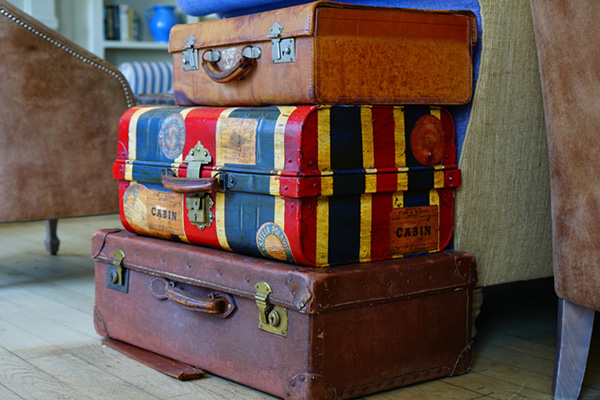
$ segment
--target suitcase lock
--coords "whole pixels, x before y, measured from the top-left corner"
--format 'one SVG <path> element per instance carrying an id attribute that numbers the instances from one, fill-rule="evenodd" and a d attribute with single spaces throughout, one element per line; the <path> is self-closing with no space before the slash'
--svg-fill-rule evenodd
<path id="1" fill-rule="evenodd" d="M 268 37 L 271 39 L 272 51 L 272 59 L 273 63 L 291 63 L 295 62 L 295 42 L 294 38 L 281 39 L 281 33 L 284 27 L 276 21 L 275 23 L 270 29 L 270 33 Z"/>
<path id="2" fill-rule="evenodd" d="M 185 201 L 188 212 L 188 219 L 192 224 L 197 226 L 202 230 L 211 225 L 214 219 L 214 214 L 210 211 L 214 204 L 208 192 L 201 194 L 191 194 L 187 196 Z M 184 159 L 187 164 L 187 177 L 200 179 L 202 166 L 208 164 L 212 161 L 212 157 L 206 148 L 205 149 L 199 141 Z"/>
<path id="3" fill-rule="evenodd" d="M 107 267 L 107 282 L 106 286 L 111 289 L 126 293 L 128 293 L 129 274 L 129 270 L 123 267 L 123 260 L 126 256 L 122 250 L 115 250 L 113 253 L 113 261 Z"/>
<path id="4" fill-rule="evenodd" d="M 268 298 L 273 289 L 265 282 L 259 282 L 255 284 L 256 291 L 255 296 L 255 300 L 259 310 L 259 328 L 267 332 L 275 334 L 280 336 L 287 337 L 288 317 L 286 308 L 270 304 Z"/>
<path id="5" fill-rule="evenodd" d="M 184 71 L 190 71 L 199 70 L 199 63 L 198 50 L 193 47 L 196 40 L 195 36 L 190 35 L 186 41 L 185 49 L 182 53 L 182 62 Z"/>

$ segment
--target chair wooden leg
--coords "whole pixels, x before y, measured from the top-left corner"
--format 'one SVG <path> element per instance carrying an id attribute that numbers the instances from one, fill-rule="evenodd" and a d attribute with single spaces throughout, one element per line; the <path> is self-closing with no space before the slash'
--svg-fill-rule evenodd
<path id="1" fill-rule="evenodd" d="M 567 300 L 559 299 L 558 312 L 557 344 L 553 385 L 552 392 L 552 398 L 556 400 L 576 400 L 580 392 L 586 367 L 594 319 L 595 311 L 578 305 Z"/>
<path id="2" fill-rule="evenodd" d="M 56 255 L 58 251 L 60 242 L 57 235 L 57 225 L 58 219 L 47 219 L 46 222 L 46 227 L 47 235 L 45 241 L 46 250 L 52 255 Z"/>

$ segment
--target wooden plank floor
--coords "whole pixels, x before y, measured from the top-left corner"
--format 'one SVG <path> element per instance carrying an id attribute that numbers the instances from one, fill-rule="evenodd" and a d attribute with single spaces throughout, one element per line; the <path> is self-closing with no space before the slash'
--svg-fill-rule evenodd
<path id="1" fill-rule="evenodd" d="M 43 243 L 45 231 L 44 223 L 0 224 L 0 399 L 217 399 L 274 399 L 270 396 L 212 375 L 195 381 L 181 382 L 154 371 L 109 348 L 100 346 L 100 337 L 94 332 L 92 316 L 94 289 L 93 264 L 89 256 L 91 235 L 96 229 L 120 227 L 118 216 L 107 216 L 61 220 L 58 225 L 61 247 L 57 256 L 46 255 Z M 550 279 L 484 289 L 484 303 L 477 324 L 473 368 L 468 374 L 415 385 L 366 397 L 371 400 L 414 399 L 549 399 L 554 358 L 556 301 Z M 600 335 L 594 335 L 589 363 L 581 399 L 600 399 Z"/>

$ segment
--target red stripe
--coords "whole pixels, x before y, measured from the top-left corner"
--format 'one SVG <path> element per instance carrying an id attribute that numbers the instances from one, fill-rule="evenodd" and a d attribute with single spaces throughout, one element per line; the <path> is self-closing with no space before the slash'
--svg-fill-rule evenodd
<path id="1" fill-rule="evenodd" d="M 313 171 L 317 171 L 318 167 L 317 159 L 318 155 L 318 134 L 317 113 L 318 107 L 314 106 L 298 106 L 290 116 L 287 122 L 285 132 L 285 160 L 284 173 L 297 173 L 301 171 L 305 173 Z"/>
<path id="2" fill-rule="evenodd" d="M 300 232 L 299 215 L 301 209 L 302 199 L 285 198 L 285 233 L 288 239 L 289 244 L 293 254 L 295 262 L 305 262 L 306 260 L 302 247 Z"/>
<path id="3" fill-rule="evenodd" d="M 216 128 L 218 119 L 221 114 L 227 108 L 223 107 L 201 107 L 193 110 L 188 113 L 185 119 L 186 133 L 186 139 L 183 151 L 183 159 L 187 155 L 192 148 L 199 142 L 207 149 L 212 157 L 212 162 L 211 166 L 215 164 L 216 150 Z M 211 209 L 215 219 L 211 225 L 206 227 L 202 231 L 198 226 L 191 223 L 186 214 L 184 217 L 184 230 L 187 238 L 192 242 L 199 243 L 211 247 L 220 248 L 216 230 L 216 219 L 225 217 L 215 213 L 216 203 L 215 193 L 210 195 L 215 204 Z M 212 168 L 202 168 L 202 177 L 206 178 L 210 177 Z M 184 172 L 180 176 L 186 176 Z M 188 212 L 184 207 L 184 213 Z"/>
<path id="4" fill-rule="evenodd" d="M 387 106 L 383 107 L 372 107 L 373 134 L 374 158 L 374 168 L 386 168 L 393 167 L 395 164 L 395 125 L 393 107 Z"/>
<path id="5" fill-rule="evenodd" d="M 371 260 L 378 260 L 390 258 L 389 251 L 389 216 L 392 211 L 392 195 L 389 193 L 377 193 L 372 196 L 372 203 L 371 250 Z"/>
<path id="6" fill-rule="evenodd" d="M 446 151 L 443 159 L 442 164 L 447 165 L 456 164 L 456 155 L 455 130 L 455 126 L 453 118 L 449 111 L 445 108 L 441 108 L 441 119 L 443 131 L 444 131 L 446 140 L 445 145 Z"/>
<path id="7" fill-rule="evenodd" d="M 134 113 L 142 107 L 139 106 L 130 108 L 124 112 L 119 122 L 118 135 L 117 160 L 124 160 L 128 159 L 128 153 L 129 151 L 128 147 L 129 141 L 129 127 L 130 121 Z"/>
<path id="8" fill-rule="evenodd" d="M 187 155 L 192 148 L 200 141 L 203 147 L 207 149 L 212 157 L 213 166 L 219 160 L 215 160 L 216 154 L 216 127 L 218 119 L 221 114 L 227 108 L 217 107 L 203 107 L 194 109 L 188 113 L 185 120 L 186 134 L 185 144 L 183 150 L 183 159 Z"/>
<path id="9" fill-rule="evenodd" d="M 315 265 L 316 259 L 316 245 L 317 201 L 317 197 L 307 198 L 294 200 L 297 208 L 300 207 L 297 211 L 298 214 L 294 221 L 290 221 L 290 228 L 293 226 L 294 231 L 292 231 L 288 234 L 288 220 L 286 211 L 286 232 L 288 239 L 292 238 L 294 232 L 296 237 L 294 238 L 295 244 L 292 248 L 296 263 L 307 265 Z"/>
<path id="10" fill-rule="evenodd" d="M 455 193 L 455 189 L 440 189 L 438 192 L 440 199 L 440 206 L 439 210 L 440 214 L 439 241 L 439 250 L 443 250 L 450 244 L 454 229 L 454 215 Z"/>

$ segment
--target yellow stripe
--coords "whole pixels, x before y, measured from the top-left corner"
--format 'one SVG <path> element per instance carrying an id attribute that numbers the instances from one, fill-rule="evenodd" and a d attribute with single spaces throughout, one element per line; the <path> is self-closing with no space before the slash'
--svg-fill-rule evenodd
<path id="1" fill-rule="evenodd" d="M 320 171 L 327 171 L 331 169 L 330 138 L 330 108 L 320 108 L 318 111 L 318 166 Z"/>
<path id="2" fill-rule="evenodd" d="M 131 162 L 137 160 L 137 126 L 139 118 L 145 113 L 157 107 L 144 107 L 134 112 L 129 122 L 128 135 L 128 161 Z M 125 179 L 131 181 L 132 179 L 132 164 L 126 162 L 125 169 Z"/>
<path id="3" fill-rule="evenodd" d="M 321 196 L 332 196 L 333 194 L 333 177 L 331 176 L 322 176 L 321 179 Z"/>
<path id="4" fill-rule="evenodd" d="M 377 176 L 373 174 L 365 174 L 365 193 L 376 193 L 377 191 Z"/>
<path id="5" fill-rule="evenodd" d="M 218 118 L 216 126 L 216 134 L 215 143 L 216 147 L 215 156 L 212 163 L 216 166 L 222 166 L 223 162 L 226 158 L 226 154 L 224 154 L 222 143 L 223 139 L 221 136 L 223 130 L 222 125 L 224 120 L 227 119 L 232 112 L 238 108 L 228 108 L 221 113 Z"/>
<path id="6" fill-rule="evenodd" d="M 286 107 L 278 107 L 280 114 L 276 122 L 274 134 L 274 164 L 275 170 L 280 171 L 284 169 L 285 163 L 285 129 L 289 118 L 292 113 L 297 107 L 291 106 Z"/>
<path id="7" fill-rule="evenodd" d="M 398 183 L 397 190 L 400 191 L 407 191 L 408 189 L 408 174 L 406 173 L 398 173 Z"/>
<path id="8" fill-rule="evenodd" d="M 433 189 L 429 191 L 430 205 L 435 205 L 439 206 L 440 202 L 438 190 Z"/>
<path id="9" fill-rule="evenodd" d="M 406 152 L 405 133 L 404 110 L 402 107 L 394 107 L 395 134 L 395 146 L 396 168 L 406 167 Z"/>
<path id="10" fill-rule="evenodd" d="M 180 111 L 180 113 L 184 119 L 185 120 L 189 112 L 198 108 L 199 107 L 187 107 Z"/>
<path id="11" fill-rule="evenodd" d="M 434 188 L 438 189 L 444 187 L 444 172 L 442 171 L 434 171 Z"/>
<path id="12" fill-rule="evenodd" d="M 404 208 L 404 192 L 402 191 L 398 191 L 400 192 L 395 192 L 393 195 L 393 208 Z"/>
<path id="13" fill-rule="evenodd" d="M 433 189 L 429 191 L 430 203 L 430 205 L 434 205 L 438 207 L 438 219 L 437 223 L 438 225 L 438 229 L 439 231 L 440 222 L 440 218 L 441 218 L 439 210 L 440 204 L 440 199 L 438 191 L 434 189 Z M 438 232 L 438 235 L 436 249 L 439 249 L 440 245 L 439 240 L 440 236 Z"/>
<path id="14" fill-rule="evenodd" d="M 279 175 L 275 175 L 270 177 L 269 191 L 270 195 L 275 196 L 279 196 L 280 194 L 280 177 Z"/>
<path id="15" fill-rule="evenodd" d="M 371 257 L 371 245 L 372 205 L 372 195 L 368 194 L 361 194 L 360 223 L 360 242 L 359 257 L 360 261 L 369 261 Z"/>
<path id="16" fill-rule="evenodd" d="M 133 164 L 128 161 L 130 160 L 126 160 L 125 167 L 125 173 L 124 178 L 125 180 L 133 182 L 132 174 L 133 170 Z"/>
<path id="17" fill-rule="evenodd" d="M 430 107 L 430 115 L 434 116 L 439 119 L 441 120 L 441 109 L 438 107 Z"/>
<path id="18" fill-rule="evenodd" d="M 328 253 L 329 231 L 329 212 L 328 197 L 318 197 L 317 202 L 317 212 L 316 219 L 317 217 L 316 228 L 316 263 L 319 265 L 328 265 Z"/>
<path id="19" fill-rule="evenodd" d="M 372 110 L 370 106 L 363 106 L 360 108 L 361 112 L 361 119 L 362 141 L 363 169 L 369 169 L 374 167 L 374 146 L 372 114 Z"/>
<path id="20" fill-rule="evenodd" d="M 274 223 L 278 224 L 284 230 L 285 216 L 285 202 L 284 198 L 280 196 L 280 181 L 279 176 L 272 176 L 270 179 L 270 194 L 275 197 L 275 208 Z"/>
<path id="21" fill-rule="evenodd" d="M 231 251 L 231 249 L 229 245 L 226 237 L 225 224 L 225 193 L 220 192 L 216 192 L 216 196 L 215 201 L 216 202 L 215 209 L 215 216 L 217 236 L 220 246 L 224 249 Z"/>
<path id="22" fill-rule="evenodd" d="M 278 225 L 283 231 L 285 227 L 285 200 L 283 197 L 277 196 L 276 198 L 275 196 L 274 213 L 274 223 Z"/>

